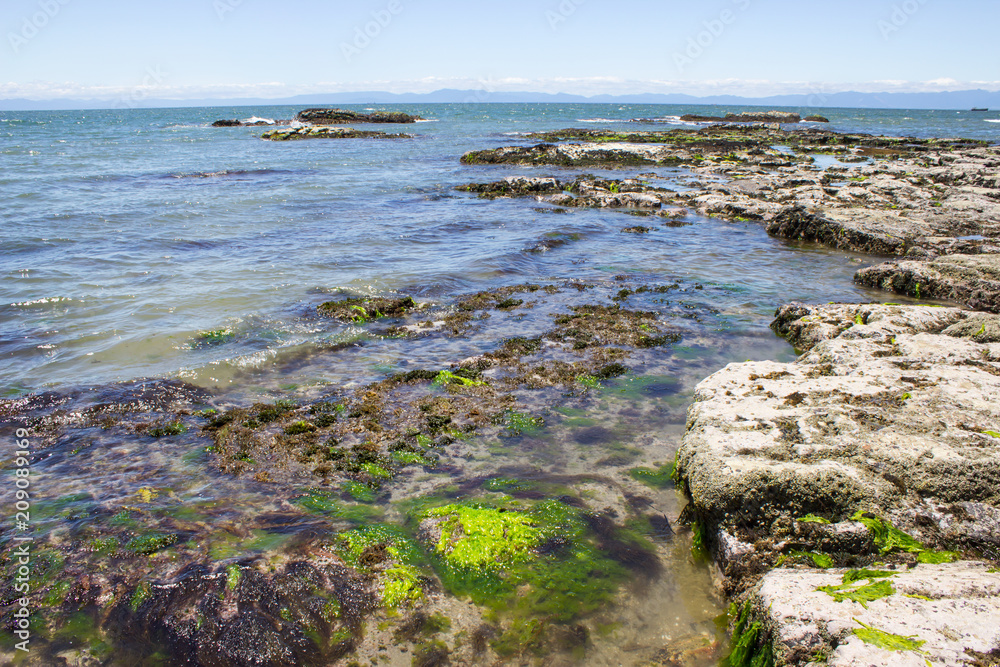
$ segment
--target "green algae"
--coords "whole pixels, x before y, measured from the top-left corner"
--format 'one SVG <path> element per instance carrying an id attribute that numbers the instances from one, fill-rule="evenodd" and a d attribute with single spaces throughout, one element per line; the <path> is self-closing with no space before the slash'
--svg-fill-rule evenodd
<path id="1" fill-rule="evenodd" d="M 533 416 L 513 410 L 508 410 L 497 417 L 497 423 L 505 427 L 509 436 L 531 435 L 538 431 L 545 423 L 544 418 L 537 416 Z"/>
<path id="2" fill-rule="evenodd" d="M 330 492 L 322 490 L 313 490 L 304 495 L 296 498 L 292 502 L 307 511 L 333 518 L 343 519 L 353 523 L 363 523 L 378 519 L 381 515 L 381 510 L 363 505 L 346 504 L 341 501 Z M 351 481 L 343 482 L 342 489 L 354 498 L 362 502 L 373 502 L 376 494 L 367 485 Z"/>
<path id="3" fill-rule="evenodd" d="M 224 328 L 220 329 L 199 332 L 196 341 L 192 347 L 211 346 L 216 346 L 221 345 L 233 339 L 235 335 L 231 328 Z"/>
<path id="4" fill-rule="evenodd" d="M 601 540 L 594 534 L 583 511 L 556 500 L 547 500 L 523 509 L 501 498 L 494 504 L 467 501 L 426 509 L 416 515 L 417 520 L 434 520 L 439 535 L 431 546 L 433 564 L 446 588 L 454 595 L 471 598 L 474 603 L 521 618 L 542 617 L 562 623 L 597 610 L 609 601 L 628 576 L 628 570 L 598 546 L 614 539 Z M 637 537 L 618 530 L 616 539 L 634 553 L 650 553 Z"/>
<path id="5" fill-rule="evenodd" d="M 227 531 L 223 531 L 211 535 L 209 539 L 209 556 L 215 560 L 222 560 L 251 554 L 272 552 L 278 550 L 289 540 L 290 536 L 261 530 L 253 530 L 245 537 L 235 535 Z"/>
<path id="6" fill-rule="evenodd" d="M 925 551 L 917 553 L 916 558 L 919 563 L 930 564 L 941 564 L 955 562 L 960 559 L 960 554 L 952 551 L 938 551 L 936 552 Z"/>
<path id="7" fill-rule="evenodd" d="M 432 383 L 432 386 L 441 387 L 452 385 L 456 385 L 468 387 L 471 386 L 483 386 L 487 384 L 486 382 L 451 372 L 452 371 L 443 370 L 438 373 Z"/>
<path id="8" fill-rule="evenodd" d="M 834 560 L 828 555 L 823 553 L 811 551 L 810 552 L 796 551 L 792 551 L 778 559 L 777 565 L 780 566 L 787 559 L 801 558 L 810 560 L 817 568 L 824 569 L 828 569 L 834 567 Z"/>
<path id="9" fill-rule="evenodd" d="M 300 420 L 300 421 L 295 422 L 284 428 L 283 432 L 287 435 L 299 435 L 312 432 L 318 429 L 317 427 L 309 422 Z"/>
<path id="10" fill-rule="evenodd" d="M 172 545 L 177 542 L 178 536 L 174 534 L 153 533 L 144 535 L 137 536 L 128 541 L 124 547 L 126 551 L 136 554 L 148 555 L 164 549 Z"/>
<path id="11" fill-rule="evenodd" d="M 769 643 L 760 643 L 762 624 L 758 621 L 750 622 L 751 616 L 751 600 L 746 600 L 735 622 L 731 643 L 730 653 L 719 664 L 724 667 L 771 667 L 774 663 L 772 650 Z M 730 617 L 736 616 L 737 609 L 735 602 L 730 608 Z"/>
<path id="12" fill-rule="evenodd" d="M 827 525 L 831 523 L 829 520 L 822 517 L 817 516 L 813 514 L 809 514 L 796 520 L 799 522 L 806 523 L 811 523 Z"/>
<path id="13" fill-rule="evenodd" d="M 531 556 L 531 550 L 542 540 L 542 533 L 530 516 L 522 512 L 511 511 L 505 512 L 494 508 L 455 504 L 437 508 L 428 512 L 426 517 L 443 519 L 438 525 L 442 534 L 434 547 L 453 567 L 475 570 L 500 570 L 507 565 L 528 560 Z"/>
<path id="14" fill-rule="evenodd" d="M 187 432 L 188 428 L 181 421 L 177 420 L 172 422 L 152 427 L 148 431 L 148 435 L 155 438 L 170 437 L 180 435 Z"/>
<path id="15" fill-rule="evenodd" d="M 415 566 L 398 566 L 386 569 L 383 573 L 383 582 L 382 597 L 383 603 L 387 609 L 392 610 L 418 602 L 425 596 L 422 584 L 422 574 Z"/>
<path id="16" fill-rule="evenodd" d="M 896 551 L 902 551 L 912 553 L 918 553 L 926 550 L 923 545 L 911 536 L 898 529 L 890 522 L 859 510 L 851 517 L 853 521 L 857 521 L 865 525 L 871 535 L 873 540 L 883 555 Z"/>
<path id="17" fill-rule="evenodd" d="M 239 565 L 231 564 L 226 567 L 226 590 L 233 591 L 237 589 L 242 578 L 242 571 Z"/>
<path id="18" fill-rule="evenodd" d="M 854 618 L 862 627 L 853 630 L 853 634 L 865 642 L 883 649 L 896 652 L 909 651 L 920 652 L 918 651 L 927 641 L 917 639 L 913 636 L 904 636 L 890 633 L 870 626 Z"/>
<path id="19" fill-rule="evenodd" d="M 136 589 L 130 599 L 129 606 L 133 612 L 136 612 L 151 595 L 151 585 L 147 582 L 142 582 Z"/>
<path id="20" fill-rule="evenodd" d="M 490 642 L 491 646 L 500 657 L 507 658 L 528 653 L 540 655 L 543 649 L 546 628 L 544 622 L 538 619 L 525 619 L 519 618 L 514 620 L 504 633 L 498 638 Z"/>
<path id="21" fill-rule="evenodd" d="M 817 588 L 818 591 L 824 592 L 833 597 L 835 602 L 852 601 L 860 604 L 867 609 L 867 603 L 893 595 L 895 591 L 890 581 L 885 579 L 854 588 L 852 584 L 843 584 L 839 586 L 825 586 Z"/>
<path id="22" fill-rule="evenodd" d="M 641 483 L 655 489 L 664 489 L 672 487 L 675 484 L 673 480 L 675 471 L 674 464 L 672 463 L 654 469 L 643 467 L 634 468 L 628 471 L 629 476 Z"/>

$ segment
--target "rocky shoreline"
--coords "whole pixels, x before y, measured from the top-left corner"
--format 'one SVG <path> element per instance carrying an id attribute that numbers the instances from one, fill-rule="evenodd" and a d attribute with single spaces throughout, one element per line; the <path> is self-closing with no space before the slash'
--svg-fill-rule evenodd
<path id="1" fill-rule="evenodd" d="M 38 545 L 39 581 L 52 638 L 45 657 L 52 664 L 100 664 L 110 653 L 105 637 L 123 646 L 159 647 L 178 664 L 343 664 L 354 656 L 430 666 L 576 658 L 616 621 L 590 617 L 622 596 L 628 582 L 652 582 L 686 524 L 697 556 L 710 555 L 731 608 L 732 665 L 998 664 L 1000 657 L 1000 256 L 1000 149 L 977 141 L 893 138 L 730 123 L 693 130 L 624 133 L 572 129 L 531 135 L 536 143 L 466 153 L 461 163 L 482 171 L 504 167 L 684 169 L 684 188 L 666 188 L 655 171 L 626 178 L 574 173 L 570 176 L 513 176 L 458 186 L 454 189 L 489 201 L 531 197 L 549 210 L 610 209 L 675 228 L 690 212 L 765 228 L 772 236 L 896 258 L 858 272 L 857 282 L 919 299 L 942 299 L 967 306 L 872 304 L 782 305 L 772 327 L 803 355 L 792 363 L 750 362 L 730 365 L 699 383 L 692 405 L 668 403 L 688 420 L 673 465 L 661 455 L 669 446 L 650 433 L 649 452 L 623 447 L 590 409 L 607 386 L 627 395 L 630 370 L 656 363 L 656 353 L 694 337 L 685 321 L 714 318 L 710 285 L 646 283 L 624 274 L 605 282 L 507 285 L 438 305 L 402 295 L 342 295 L 316 305 L 308 320 L 317 327 L 354 326 L 375 340 L 464 339 L 481 330 L 491 334 L 489 350 L 331 390 L 315 400 L 227 405 L 184 383 L 150 382 L 0 401 L 0 421 L 26 424 L 38 435 L 40 456 L 69 469 L 114 436 L 167 449 L 170 462 L 210 467 L 216 484 L 232 483 L 268 499 L 267 510 L 246 518 L 214 503 L 185 504 L 170 491 L 145 487 L 113 507 L 84 490 L 44 503 L 41 516 L 67 520 L 57 539 Z M 545 426 L 548 418 L 589 447 L 569 474 L 541 475 L 525 466 L 494 464 L 494 455 Z M 321 124 L 345 121 L 338 110 L 307 110 L 308 127 L 266 131 L 264 140 L 408 137 Z M 707 664 L 721 649 L 708 635 L 694 634 L 650 653 L 649 666 Z M 675 484 L 689 500 L 681 520 L 651 509 Z M 672 384 L 662 379 L 639 390 L 672 399 Z M 85 638 L 82 648 L 59 632 L 62 625 Z M 136 474 L 118 460 L 104 474 Z M 654 228 L 629 224 L 622 232 L 647 235 Z"/>
<path id="2" fill-rule="evenodd" d="M 463 163 L 621 169 L 640 165 L 685 167 L 697 176 L 684 193 L 653 186 L 654 178 L 624 180 L 519 178 L 461 188 L 487 198 L 529 196 L 556 206 L 603 206 L 641 211 L 669 206 L 740 222 L 759 222 L 774 236 L 867 253 L 906 257 L 857 272 L 857 283 L 917 298 L 948 300 L 973 309 L 887 305 L 786 305 L 778 310 L 773 328 L 805 354 L 794 364 L 760 362 L 732 365 L 700 383 L 673 473 L 691 502 L 687 510 L 698 543 L 713 555 L 724 591 L 734 600 L 732 665 L 795 665 L 1000 664 L 1000 387 L 1000 317 L 980 312 L 1000 313 L 1000 149 L 977 142 L 901 139 L 730 125 L 687 131 L 620 133 L 597 130 L 565 130 L 532 136 L 548 143 L 468 153 Z"/>

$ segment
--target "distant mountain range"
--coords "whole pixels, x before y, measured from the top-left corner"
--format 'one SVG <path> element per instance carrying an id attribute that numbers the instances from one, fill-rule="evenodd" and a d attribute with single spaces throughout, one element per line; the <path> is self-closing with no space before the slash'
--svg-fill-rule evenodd
<path id="1" fill-rule="evenodd" d="M 45 100 L 11 99 L 0 100 L 0 110 L 63 110 L 135 107 L 142 108 L 273 106 L 284 105 L 307 106 L 366 104 L 485 103 L 553 103 L 711 105 L 812 108 L 862 108 L 968 110 L 974 108 L 1000 109 L 1000 91 L 975 90 L 934 93 L 877 93 L 843 92 L 827 94 L 799 94 L 752 98 L 729 95 L 699 97 L 683 94 L 647 94 L 582 96 L 578 95 L 528 92 L 491 92 L 483 90 L 464 90 L 444 89 L 429 93 L 392 93 L 379 91 L 302 95 L 277 99 L 249 98 L 225 99 L 147 99 L 139 103 L 126 104 L 104 99 L 55 99 Z"/>

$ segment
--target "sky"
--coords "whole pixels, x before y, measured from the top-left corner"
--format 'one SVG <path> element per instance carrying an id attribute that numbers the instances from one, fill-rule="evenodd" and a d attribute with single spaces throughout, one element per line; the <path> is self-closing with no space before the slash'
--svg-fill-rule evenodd
<path id="1" fill-rule="evenodd" d="M 875 92 L 916 92 L 973 89 L 1000 90 L 1000 41 L 994 36 L 1000 21 L 1000 4 L 992 0 L 711 0 L 703 2 L 664 0 L 360 0 L 333 2 L 311 0 L 4 0 L 0 13 L 0 99 L 117 98 L 131 91 L 158 98 L 283 97 L 297 94 L 356 91 L 427 92 L 443 88 L 595 94 L 664 93 L 762 95 L 790 93 Z"/>

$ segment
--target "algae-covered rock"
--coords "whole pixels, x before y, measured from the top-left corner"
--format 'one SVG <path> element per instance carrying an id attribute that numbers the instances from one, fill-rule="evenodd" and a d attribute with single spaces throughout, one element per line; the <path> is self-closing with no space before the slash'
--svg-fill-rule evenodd
<path id="1" fill-rule="evenodd" d="M 305 127 L 272 130 L 262 133 L 261 138 L 265 140 L 276 141 L 285 141 L 307 139 L 343 139 L 366 138 L 385 138 L 389 139 L 412 138 L 413 135 L 403 134 L 392 134 L 376 131 L 365 131 L 342 127 Z"/>
<path id="2" fill-rule="evenodd" d="M 386 123 L 409 124 L 423 119 L 418 116 L 399 112 L 388 112 L 384 111 L 365 113 L 341 109 L 319 108 L 311 108 L 299 112 L 296 117 L 297 121 L 319 125 L 329 125 L 341 123 Z"/>
<path id="3" fill-rule="evenodd" d="M 325 302 L 318 307 L 318 311 L 321 315 L 343 321 L 362 324 L 372 320 L 399 317 L 416 308 L 416 304 L 410 296 L 396 298 L 384 297 L 366 298 L 362 297 L 352 298 L 336 301 Z"/>

